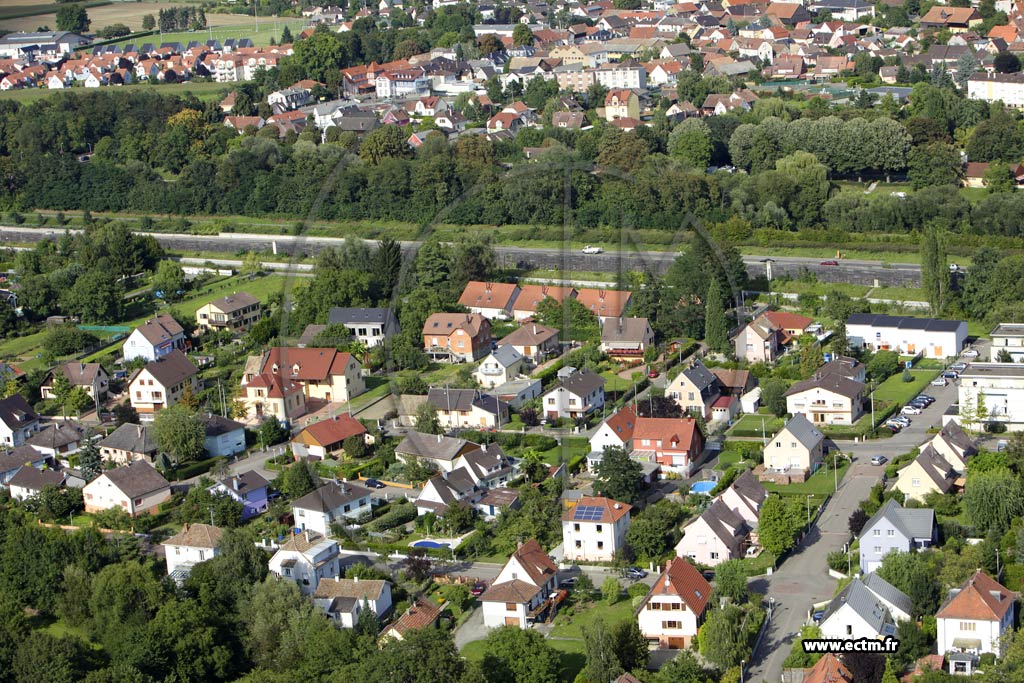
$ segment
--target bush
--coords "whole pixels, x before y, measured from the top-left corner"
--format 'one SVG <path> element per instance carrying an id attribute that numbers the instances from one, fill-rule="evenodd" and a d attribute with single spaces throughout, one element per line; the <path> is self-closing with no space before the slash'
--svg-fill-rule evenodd
<path id="1" fill-rule="evenodd" d="M 410 503 L 404 504 L 397 504 L 387 513 L 366 526 L 369 531 L 380 532 L 405 524 L 416 519 L 417 515 L 416 507 Z"/>
<path id="2" fill-rule="evenodd" d="M 646 596 L 650 589 L 645 583 L 635 583 L 627 588 L 627 593 L 631 598 L 635 598 L 639 597 L 642 598 Z"/>
<path id="3" fill-rule="evenodd" d="M 608 577 L 602 584 L 601 589 L 602 597 L 607 604 L 612 605 L 618 601 L 622 592 L 622 588 L 620 582 L 613 577 Z"/>

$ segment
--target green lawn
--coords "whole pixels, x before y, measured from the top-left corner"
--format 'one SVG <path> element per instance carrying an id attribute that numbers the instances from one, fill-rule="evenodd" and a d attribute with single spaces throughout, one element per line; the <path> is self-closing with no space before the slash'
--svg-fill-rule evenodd
<path id="1" fill-rule="evenodd" d="M 620 378 L 617 373 L 609 370 L 600 373 L 601 377 L 605 378 L 606 382 L 604 388 L 605 392 L 622 392 L 632 388 L 633 384 L 632 380 Z M 643 372 L 639 368 L 637 372 Z"/>
<path id="2" fill-rule="evenodd" d="M 541 459 L 546 463 L 550 465 L 556 465 L 562 462 L 567 462 L 576 457 L 585 456 L 590 450 L 588 438 L 583 437 L 563 437 L 560 445 L 546 451 L 541 452 Z"/>
<path id="3" fill-rule="evenodd" d="M 746 453 L 742 451 L 733 449 L 727 449 L 720 452 L 718 463 L 718 469 L 724 470 L 745 461 Z"/>
<path id="4" fill-rule="evenodd" d="M 350 402 L 350 407 L 352 411 L 361 410 L 376 400 L 385 396 L 390 392 L 390 383 L 387 378 L 379 377 L 365 377 L 365 383 L 367 388 L 366 392 L 355 397 Z"/>
<path id="5" fill-rule="evenodd" d="M 295 37 L 307 24 L 306 19 L 299 18 L 259 17 L 259 31 L 257 31 L 255 17 L 250 17 L 248 21 L 238 22 L 238 15 L 227 15 L 208 13 L 207 17 L 210 28 L 203 30 L 156 34 L 139 38 L 130 38 L 115 44 L 135 43 L 137 45 L 148 42 L 159 44 L 171 42 L 180 42 L 186 45 L 193 40 L 203 42 L 213 39 L 221 41 L 231 38 L 250 38 L 256 46 L 268 46 L 272 38 L 278 43 L 283 28 L 287 25 Z M 225 16 L 230 16 L 230 21 L 224 20 Z"/>
<path id="6" fill-rule="evenodd" d="M 889 402 L 893 402 L 903 405 L 915 397 L 928 386 L 929 382 L 939 374 L 939 370 L 929 369 L 919 369 L 915 368 L 909 371 L 915 380 L 911 382 L 904 382 L 902 371 L 890 377 L 877 387 L 874 393 L 875 399 Z"/>
<path id="7" fill-rule="evenodd" d="M 139 90 L 146 89 L 166 95 L 194 95 L 201 100 L 221 100 L 230 89 L 230 84 L 200 81 L 194 82 L 170 83 L 154 85 L 149 83 L 138 83 L 115 87 L 121 90 Z M 26 89 L 14 89 L 0 93 L 0 100 L 12 100 L 24 103 L 30 103 L 46 97 L 62 97 L 65 93 L 106 92 L 111 88 L 86 89 L 82 88 L 75 88 L 55 90 L 44 88 L 28 88 Z"/>
<path id="8" fill-rule="evenodd" d="M 40 629 L 52 636 L 61 638 L 68 637 L 77 638 L 85 643 L 94 650 L 103 650 L 102 646 L 92 641 L 89 637 L 87 631 L 83 628 L 77 627 L 73 627 L 58 619 Z"/>
<path id="9" fill-rule="evenodd" d="M 730 429 L 728 433 L 738 436 L 761 436 L 762 432 L 762 425 L 764 435 L 769 438 L 784 426 L 785 422 L 783 418 L 761 415 L 747 414 L 740 417 L 733 425 Z"/>
<path id="10" fill-rule="evenodd" d="M 744 567 L 747 572 L 748 576 L 759 576 L 765 574 L 769 567 L 774 567 L 777 559 L 775 555 L 765 550 L 756 558 L 743 558 L 741 561 Z"/>
<path id="11" fill-rule="evenodd" d="M 613 605 L 608 605 L 601 600 L 596 600 L 585 607 L 581 605 L 576 606 L 578 612 L 571 615 L 564 609 L 557 615 L 551 634 L 551 638 L 583 638 L 583 629 L 590 626 L 599 618 L 603 620 L 606 626 L 611 626 L 616 623 L 634 618 L 632 604 L 629 596 L 623 595 L 618 602 Z"/>
<path id="12" fill-rule="evenodd" d="M 840 467 L 835 478 L 831 469 L 821 468 L 805 482 L 785 485 L 780 485 L 769 482 L 763 484 L 766 490 L 786 495 L 804 496 L 811 494 L 823 497 L 834 492 L 836 479 L 841 482 L 850 464 L 848 463 Z"/>

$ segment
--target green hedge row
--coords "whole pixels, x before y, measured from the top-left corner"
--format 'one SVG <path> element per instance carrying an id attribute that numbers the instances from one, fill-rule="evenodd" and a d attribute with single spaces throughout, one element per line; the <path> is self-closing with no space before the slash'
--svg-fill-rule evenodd
<path id="1" fill-rule="evenodd" d="M 382 532 L 409 522 L 415 520 L 417 516 L 417 511 L 415 505 L 395 505 L 390 511 L 366 525 L 368 531 Z"/>

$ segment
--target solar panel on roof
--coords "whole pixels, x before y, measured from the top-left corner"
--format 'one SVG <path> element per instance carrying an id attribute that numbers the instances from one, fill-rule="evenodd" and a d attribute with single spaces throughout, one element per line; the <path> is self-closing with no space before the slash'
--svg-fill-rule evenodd
<path id="1" fill-rule="evenodd" d="M 577 506 L 574 515 L 574 521 L 599 521 L 603 516 L 603 508 L 598 506 Z"/>

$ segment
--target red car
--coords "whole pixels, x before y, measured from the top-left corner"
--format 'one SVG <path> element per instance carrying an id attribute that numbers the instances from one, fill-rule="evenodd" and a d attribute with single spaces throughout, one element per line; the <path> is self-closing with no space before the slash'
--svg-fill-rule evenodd
<path id="1" fill-rule="evenodd" d="M 823 261 L 819 264 L 822 266 L 837 266 L 839 265 L 838 261 L 834 260 L 825 260 L 827 261 Z"/>
<path id="2" fill-rule="evenodd" d="M 487 583 L 483 581 L 476 582 L 471 590 L 471 596 L 478 597 L 484 593 L 487 589 Z"/>
<path id="3" fill-rule="evenodd" d="M 648 378 L 653 379 L 658 377 L 659 373 L 655 370 L 651 369 L 648 373 Z"/>

